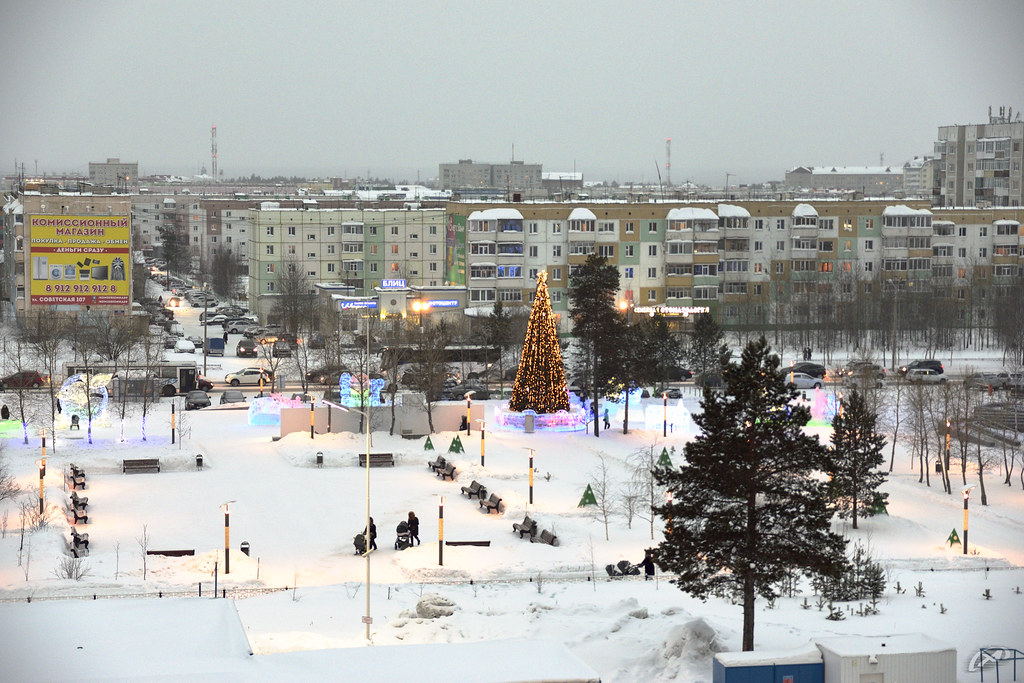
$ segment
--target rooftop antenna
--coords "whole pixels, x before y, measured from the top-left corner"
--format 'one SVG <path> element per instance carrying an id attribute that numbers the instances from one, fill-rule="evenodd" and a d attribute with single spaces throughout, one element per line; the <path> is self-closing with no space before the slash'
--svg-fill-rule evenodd
<path id="1" fill-rule="evenodd" d="M 667 153 L 666 162 L 666 183 L 670 188 L 672 187 L 671 174 L 671 138 L 666 138 L 666 155 Z"/>
<path id="2" fill-rule="evenodd" d="M 660 172 L 660 166 L 655 158 L 655 164 L 659 182 L 659 192 L 661 196 L 662 201 L 664 201 L 664 194 L 661 175 Z"/>
<path id="3" fill-rule="evenodd" d="M 884 152 L 881 152 L 880 155 L 880 161 L 879 165 L 883 167 L 885 166 L 884 159 Z"/>
<path id="4" fill-rule="evenodd" d="M 217 181 L 218 174 L 217 161 L 217 130 L 216 125 L 212 125 L 211 130 L 211 171 L 214 182 Z"/>

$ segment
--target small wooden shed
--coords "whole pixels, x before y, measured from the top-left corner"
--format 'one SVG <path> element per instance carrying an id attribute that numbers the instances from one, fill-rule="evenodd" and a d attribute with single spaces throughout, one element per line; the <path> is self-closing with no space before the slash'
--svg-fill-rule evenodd
<path id="1" fill-rule="evenodd" d="M 904 634 L 887 636 L 848 636 L 818 639 L 816 643 L 823 656 L 825 682 L 834 683 L 957 683 L 956 671 L 957 657 L 955 647 L 923 634 Z"/>
<path id="2" fill-rule="evenodd" d="M 713 666 L 713 683 L 823 683 L 823 663 L 821 651 L 812 643 L 804 647 L 792 650 L 736 652 L 719 653 L 715 655 Z"/>

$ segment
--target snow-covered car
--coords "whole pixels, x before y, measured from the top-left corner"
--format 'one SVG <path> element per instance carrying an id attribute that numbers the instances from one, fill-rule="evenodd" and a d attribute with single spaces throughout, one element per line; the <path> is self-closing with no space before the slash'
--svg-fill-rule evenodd
<path id="1" fill-rule="evenodd" d="M 1011 384 L 1011 378 L 1009 372 L 980 372 L 972 374 L 968 379 L 968 382 L 971 386 L 986 389 L 990 387 L 993 389 L 1002 389 L 1009 388 Z"/>
<path id="2" fill-rule="evenodd" d="M 786 375 L 786 382 L 797 389 L 819 389 L 823 387 L 823 379 L 814 377 L 806 373 L 800 372 L 791 372 Z"/>
<path id="3" fill-rule="evenodd" d="M 269 384 L 272 380 L 272 373 L 260 367 L 247 367 L 237 372 L 229 374 L 225 376 L 225 382 L 231 386 L 236 387 L 240 385 L 259 385 L 262 378 L 263 384 Z"/>
<path id="4" fill-rule="evenodd" d="M 240 391 L 236 390 L 225 390 L 221 395 L 219 402 L 222 405 L 234 403 L 245 403 L 246 401 L 244 394 Z"/>
<path id="5" fill-rule="evenodd" d="M 947 381 L 943 375 L 936 372 L 932 369 L 926 368 L 914 368 L 908 370 L 906 374 L 906 380 L 909 382 L 924 384 L 939 384 Z"/>
<path id="6" fill-rule="evenodd" d="M 195 353 L 195 346 L 192 342 L 187 339 L 178 339 L 175 344 L 174 349 L 175 353 Z"/>

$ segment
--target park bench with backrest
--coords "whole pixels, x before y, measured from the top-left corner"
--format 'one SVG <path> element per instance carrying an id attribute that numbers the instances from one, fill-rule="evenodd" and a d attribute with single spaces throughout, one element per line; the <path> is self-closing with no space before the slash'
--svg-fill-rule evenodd
<path id="1" fill-rule="evenodd" d="M 518 532 L 521 539 L 526 535 L 528 535 L 532 541 L 537 532 L 537 523 L 526 514 L 522 523 L 514 523 L 513 528 L 514 532 Z"/>
<path id="2" fill-rule="evenodd" d="M 362 453 L 359 456 L 359 467 L 367 467 L 367 456 L 369 459 L 369 467 L 377 467 L 388 466 L 392 467 L 396 464 L 393 453 L 372 453 L 368 454 Z"/>
<path id="3" fill-rule="evenodd" d="M 72 543 L 74 549 L 81 549 L 88 550 L 89 542 L 89 533 L 80 534 L 75 527 L 71 527 Z"/>
<path id="4" fill-rule="evenodd" d="M 432 461 L 427 461 L 427 467 L 432 471 L 436 472 L 446 466 L 446 460 L 442 455 L 438 455 L 436 459 Z"/>
<path id="5" fill-rule="evenodd" d="M 488 515 L 492 509 L 500 513 L 501 511 L 500 507 L 502 499 L 495 494 L 491 494 L 489 498 L 480 500 L 480 507 L 485 509 Z"/>
<path id="6" fill-rule="evenodd" d="M 477 481 L 473 480 L 469 487 L 463 486 L 460 490 L 471 499 L 475 497 L 482 498 L 487 496 L 487 491 L 485 487 Z"/>
<path id="7" fill-rule="evenodd" d="M 146 459 L 124 459 L 122 462 L 122 473 L 148 472 L 160 472 L 160 463 L 158 458 L 148 458 Z"/>
<path id="8" fill-rule="evenodd" d="M 530 537 L 531 542 L 545 543 L 553 546 L 558 545 L 558 539 L 553 533 L 547 530 L 544 530 L 538 535 Z"/>
<path id="9" fill-rule="evenodd" d="M 447 478 L 453 481 L 455 476 L 456 470 L 454 464 L 448 462 L 443 469 L 439 469 L 436 471 L 438 476 L 440 476 L 443 480 Z"/>
<path id="10" fill-rule="evenodd" d="M 77 490 L 72 490 L 70 496 L 71 501 L 71 505 L 73 509 L 85 509 L 88 504 L 88 497 L 80 497 L 77 492 Z"/>
<path id="11" fill-rule="evenodd" d="M 65 479 L 69 488 L 73 490 L 80 489 L 84 489 L 86 486 L 86 478 L 85 471 L 79 468 L 75 464 L 71 463 L 69 467 L 70 472 L 65 474 Z"/>
<path id="12" fill-rule="evenodd" d="M 67 511 L 67 516 L 69 523 L 73 525 L 81 523 L 86 525 L 88 522 L 88 512 L 83 508 L 73 508 Z"/>

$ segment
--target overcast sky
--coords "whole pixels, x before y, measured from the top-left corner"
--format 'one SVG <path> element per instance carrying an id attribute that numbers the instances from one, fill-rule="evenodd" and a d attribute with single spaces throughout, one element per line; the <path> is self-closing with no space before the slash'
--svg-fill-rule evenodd
<path id="1" fill-rule="evenodd" d="M 466 159 L 501 163 L 513 158 L 543 165 L 544 171 L 582 171 L 588 180 L 653 181 L 666 173 L 666 138 L 672 138 L 671 179 L 722 185 L 728 171 L 731 185 L 782 178 L 786 169 L 799 165 L 854 165 L 901 164 L 916 155 L 930 154 L 939 125 L 986 122 L 989 105 L 1024 110 L 1024 1 L 985 1 L 673 2 L 402 2 L 386 3 L 194 2 L 9 2 L 2 12 L 5 27 L 0 112 L 5 174 L 24 161 L 26 171 L 87 173 L 89 162 L 114 157 L 139 163 L 141 173 L 193 174 L 210 163 L 210 127 L 217 125 L 219 167 L 226 178 L 247 174 L 377 176 L 414 181 L 437 177 L 438 163 Z"/>

